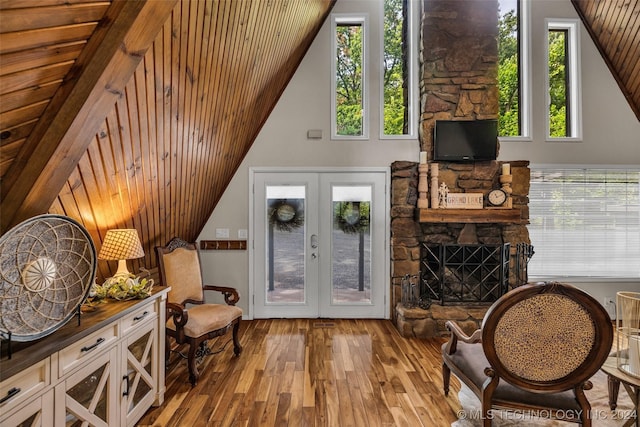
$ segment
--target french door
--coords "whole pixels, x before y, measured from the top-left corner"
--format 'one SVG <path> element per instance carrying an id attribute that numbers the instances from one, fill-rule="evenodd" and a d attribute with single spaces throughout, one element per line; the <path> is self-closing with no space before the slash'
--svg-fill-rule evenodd
<path id="1" fill-rule="evenodd" d="M 302 172 L 298 170 L 281 172 L 253 171 L 253 222 L 252 226 L 253 306 L 254 318 L 317 317 L 346 318 L 387 318 L 386 296 L 388 285 L 387 200 L 386 196 L 387 174 L 386 170 L 360 171 Z"/>

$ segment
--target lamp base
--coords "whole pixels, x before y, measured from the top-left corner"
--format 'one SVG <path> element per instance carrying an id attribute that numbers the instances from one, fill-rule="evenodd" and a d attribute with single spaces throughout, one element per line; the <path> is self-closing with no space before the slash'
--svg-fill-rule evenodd
<path id="1" fill-rule="evenodd" d="M 118 269 L 114 275 L 114 277 L 125 275 L 126 276 L 130 276 L 131 274 L 128 269 L 127 266 L 127 260 L 119 260 L 118 263 Z"/>

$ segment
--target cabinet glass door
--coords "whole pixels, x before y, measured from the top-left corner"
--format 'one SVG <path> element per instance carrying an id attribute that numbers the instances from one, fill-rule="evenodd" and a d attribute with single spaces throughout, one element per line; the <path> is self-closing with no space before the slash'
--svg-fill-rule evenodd
<path id="1" fill-rule="evenodd" d="M 128 337 L 123 360 L 126 360 L 126 371 L 123 375 L 122 396 L 123 406 L 126 410 L 126 425 L 131 425 L 141 417 L 146 409 L 154 400 L 155 386 L 153 375 L 156 371 L 155 367 L 156 361 L 154 357 L 156 353 L 156 322 L 150 322 Z"/>
<path id="2" fill-rule="evenodd" d="M 106 427 L 116 422 L 113 411 L 115 407 L 115 382 L 114 373 L 117 357 L 117 352 L 115 348 L 97 357 L 90 363 L 56 387 L 56 400 L 58 406 L 64 404 L 65 411 L 58 411 L 56 425 L 74 426 L 84 426 L 89 425 L 99 427 Z"/>

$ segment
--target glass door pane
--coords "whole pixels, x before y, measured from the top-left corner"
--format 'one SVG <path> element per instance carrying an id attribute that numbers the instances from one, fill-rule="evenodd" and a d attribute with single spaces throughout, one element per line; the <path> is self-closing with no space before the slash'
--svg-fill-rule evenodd
<path id="1" fill-rule="evenodd" d="M 306 186 L 293 186 L 267 185 L 266 190 L 266 222 L 265 226 L 267 247 L 266 270 L 266 303 L 303 303 L 305 299 L 305 212 Z"/>
<path id="2" fill-rule="evenodd" d="M 362 186 L 349 186 L 333 185 L 332 190 L 332 211 L 333 209 L 331 246 L 332 259 L 331 300 L 333 304 L 346 304 L 371 303 L 371 235 L 370 218 L 372 195 L 372 189 L 370 185 Z"/>

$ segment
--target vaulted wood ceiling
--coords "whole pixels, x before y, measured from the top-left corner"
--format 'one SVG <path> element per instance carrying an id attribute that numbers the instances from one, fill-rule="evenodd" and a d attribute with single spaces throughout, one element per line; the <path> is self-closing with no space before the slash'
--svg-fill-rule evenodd
<path id="1" fill-rule="evenodd" d="M 623 93 L 637 117 L 640 121 L 640 2 L 636 0 L 571 0 Z"/>
<path id="2" fill-rule="evenodd" d="M 152 270 L 157 266 L 152 247 L 165 243 L 174 236 L 195 240 L 333 6 L 335 0 L 106 0 L 0 0 L 0 229 L 2 233 L 26 218 L 47 212 L 67 215 L 81 222 L 90 232 L 98 249 L 108 228 L 137 228 L 144 245 L 146 257 L 135 262 L 134 271 L 143 266 Z M 590 31 L 636 114 L 640 117 L 640 24 L 638 0 L 572 0 Z M 99 278 L 109 277 L 115 270 L 115 263 L 99 262 Z"/>
<path id="3" fill-rule="evenodd" d="M 173 235 L 195 240 L 333 6 L 335 0 L 150 0 L 146 1 L 38 0 L 0 0 L 0 175 L 2 180 L 1 233 L 23 220 L 41 213 L 65 214 L 79 221 L 89 230 L 98 249 L 108 228 L 137 228 L 143 243 L 146 256 L 133 264 L 135 272 L 141 265 L 154 270 L 156 263 L 153 247 L 167 242 Z M 115 263 L 99 262 L 99 278 L 108 277 L 115 271 Z"/>

